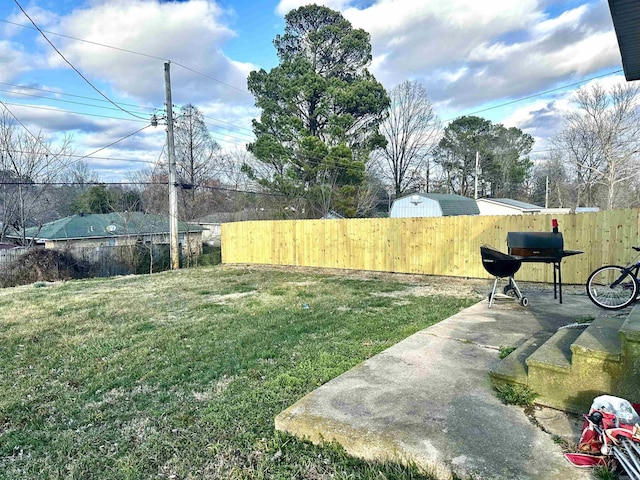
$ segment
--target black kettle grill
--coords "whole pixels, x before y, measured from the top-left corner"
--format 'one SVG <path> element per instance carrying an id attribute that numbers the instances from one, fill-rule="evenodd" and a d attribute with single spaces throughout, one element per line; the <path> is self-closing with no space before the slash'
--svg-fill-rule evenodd
<path id="1" fill-rule="evenodd" d="M 504 288 L 504 293 L 508 293 L 509 291 L 513 291 L 517 299 L 522 306 L 528 306 L 528 299 L 521 292 L 514 278 L 515 273 L 521 268 L 521 260 L 511 255 L 505 254 L 488 245 L 484 245 L 480 247 L 483 265 L 486 271 L 495 277 L 493 287 L 488 299 L 489 301 L 489 309 L 492 306 L 498 282 L 502 278 L 508 278 L 508 283 Z"/>

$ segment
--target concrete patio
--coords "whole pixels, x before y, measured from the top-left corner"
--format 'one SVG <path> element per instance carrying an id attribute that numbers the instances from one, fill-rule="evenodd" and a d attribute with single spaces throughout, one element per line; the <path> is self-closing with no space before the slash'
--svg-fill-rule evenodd
<path id="1" fill-rule="evenodd" d="M 487 372 L 499 362 L 499 346 L 516 347 L 542 332 L 555 332 L 559 327 L 587 317 L 597 318 L 613 314 L 597 308 L 577 289 L 566 289 L 563 305 L 553 298 L 553 291 L 526 292 L 531 304 L 525 309 L 512 300 L 499 299 L 490 310 L 485 300 L 435 325 L 418 332 L 315 390 L 278 415 L 275 420 L 276 428 L 315 442 L 337 441 L 352 455 L 369 460 L 411 462 L 443 479 L 451 479 L 453 474 L 460 478 L 505 479 L 590 479 L 590 472 L 573 467 L 563 458 L 561 447 L 554 439 L 555 434 L 576 443 L 581 419 L 550 409 L 536 410 L 537 426 L 520 407 L 502 404 L 493 389 Z"/>

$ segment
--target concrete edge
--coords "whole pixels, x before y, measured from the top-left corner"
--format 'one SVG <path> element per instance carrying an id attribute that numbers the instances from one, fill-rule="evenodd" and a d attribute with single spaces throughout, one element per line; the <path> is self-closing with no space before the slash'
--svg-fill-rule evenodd
<path id="1" fill-rule="evenodd" d="M 442 480 L 453 480 L 452 468 L 441 462 L 421 462 L 402 454 L 400 446 L 391 436 L 377 433 L 373 435 L 369 430 L 355 428 L 349 424 L 324 417 L 308 414 L 309 406 L 313 399 L 313 391 L 275 417 L 275 429 L 316 445 L 320 445 L 337 442 L 349 455 L 367 461 L 379 463 L 398 463 L 404 465 L 414 464 L 424 475 L 430 475 Z M 322 435 L 322 431 L 331 433 L 329 438 Z"/>
<path id="2" fill-rule="evenodd" d="M 622 326 L 621 326 L 619 331 L 622 336 L 629 342 L 635 342 L 640 343 L 640 305 L 636 305 L 631 310 Z"/>

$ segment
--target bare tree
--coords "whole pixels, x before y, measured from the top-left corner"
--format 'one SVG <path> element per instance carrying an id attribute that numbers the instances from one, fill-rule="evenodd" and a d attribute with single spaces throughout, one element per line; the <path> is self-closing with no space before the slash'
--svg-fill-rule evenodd
<path id="1" fill-rule="evenodd" d="M 50 189 L 51 190 L 46 196 L 51 199 L 50 208 L 51 221 L 75 213 L 74 207 L 79 196 L 83 195 L 92 185 L 98 184 L 99 178 L 96 172 L 90 170 L 87 162 L 81 161 L 70 161 L 61 174 L 59 178 L 61 184 Z"/>
<path id="2" fill-rule="evenodd" d="M 581 195 L 577 202 L 583 202 L 590 206 L 597 202 L 597 187 L 603 188 L 600 207 L 610 209 L 627 205 L 627 199 L 622 195 L 628 183 L 636 178 L 638 174 L 640 141 L 640 112 L 638 104 L 640 85 L 620 83 L 606 89 L 598 84 L 578 90 L 575 98 L 579 111 L 568 114 L 565 119 L 565 128 L 561 133 L 559 139 L 575 170 L 579 191 Z"/>
<path id="3" fill-rule="evenodd" d="M 220 148 L 207 128 L 203 114 L 195 106 L 188 104 L 182 108 L 177 118 L 175 131 L 176 163 L 178 179 L 183 188 L 183 213 L 187 219 L 191 220 L 203 214 L 206 210 L 206 205 L 210 199 L 211 187 L 218 183 L 218 178 L 222 169 L 219 153 Z"/>
<path id="4" fill-rule="evenodd" d="M 48 220 L 47 215 L 52 208 L 51 203 L 54 197 L 52 194 L 53 184 L 69 162 L 70 148 L 70 137 L 65 137 L 55 148 L 41 132 L 34 134 L 17 126 L 14 117 L 4 108 L 0 116 L 0 199 L 2 200 L 0 238 L 4 238 L 10 226 L 22 237 L 22 243 L 26 245 L 25 228 L 41 225 Z"/>
<path id="5" fill-rule="evenodd" d="M 552 148 L 546 160 L 535 165 L 533 169 L 529 191 L 530 192 L 529 201 L 537 205 L 543 205 L 547 208 L 558 208 L 569 207 L 574 200 L 575 190 L 574 185 L 568 175 L 566 163 L 561 151 Z"/>
<path id="6" fill-rule="evenodd" d="M 228 148 L 221 152 L 220 156 L 221 168 L 221 173 L 220 178 L 223 184 L 237 190 L 254 190 L 260 187 L 259 183 L 249 177 L 243 169 L 243 165 L 250 165 L 254 171 L 264 165 L 260 162 L 243 146 L 239 146 L 234 148 Z"/>
<path id="7" fill-rule="evenodd" d="M 441 131 L 441 125 L 429 99 L 426 90 L 422 84 L 412 81 L 405 81 L 393 89 L 390 94 L 391 103 L 387 120 L 381 124 L 380 130 L 387 140 L 387 147 L 381 151 L 381 173 L 398 196 L 407 190 L 416 187 L 416 182 L 425 177 L 429 169 L 428 161 L 429 155 L 440 139 Z"/>
<path id="8" fill-rule="evenodd" d="M 167 214 L 169 207 L 168 172 L 165 164 L 164 166 L 157 166 L 153 168 L 145 168 L 128 174 L 127 178 L 131 183 L 136 185 L 136 188 L 142 200 L 142 210 L 147 213 L 160 214 Z"/>

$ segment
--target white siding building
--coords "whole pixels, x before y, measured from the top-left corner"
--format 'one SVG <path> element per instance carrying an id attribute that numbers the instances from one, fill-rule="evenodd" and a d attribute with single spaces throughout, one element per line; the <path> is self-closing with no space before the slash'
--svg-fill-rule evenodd
<path id="1" fill-rule="evenodd" d="M 512 215 L 535 214 L 539 214 L 545 208 L 539 206 L 519 201 L 506 198 L 483 198 L 476 201 L 481 215 Z"/>

